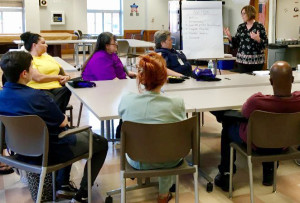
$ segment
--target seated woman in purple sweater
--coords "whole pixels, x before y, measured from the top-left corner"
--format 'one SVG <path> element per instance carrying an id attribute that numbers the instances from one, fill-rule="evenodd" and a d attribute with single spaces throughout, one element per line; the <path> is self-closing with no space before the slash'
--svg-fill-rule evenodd
<path id="1" fill-rule="evenodd" d="M 82 78 L 89 81 L 109 80 L 118 79 L 126 79 L 126 73 L 124 69 L 123 65 L 116 53 L 117 51 L 117 44 L 116 37 L 111 33 L 107 32 L 103 32 L 98 36 L 96 46 L 94 51 L 88 59 L 83 65 Z M 130 72 L 128 76 L 133 77 L 137 74 Z"/>

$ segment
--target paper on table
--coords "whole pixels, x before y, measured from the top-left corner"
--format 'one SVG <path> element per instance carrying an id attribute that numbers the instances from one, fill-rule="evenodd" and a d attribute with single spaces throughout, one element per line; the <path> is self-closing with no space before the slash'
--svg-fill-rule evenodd
<path id="1" fill-rule="evenodd" d="M 232 58 L 233 57 L 232 54 L 224 54 L 224 58 Z"/>
<path id="2" fill-rule="evenodd" d="M 270 72 L 269 70 L 264 70 L 266 71 L 253 71 L 254 76 L 255 75 L 262 76 L 268 76 Z"/>

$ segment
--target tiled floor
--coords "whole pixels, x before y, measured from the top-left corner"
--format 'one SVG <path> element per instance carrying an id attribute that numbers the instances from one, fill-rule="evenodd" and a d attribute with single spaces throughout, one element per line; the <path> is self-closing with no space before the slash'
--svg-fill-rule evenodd
<path id="1" fill-rule="evenodd" d="M 285 161 L 280 163 L 278 174 L 277 193 L 272 193 L 272 187 L 266 187 L 261 184 L 262 178 L 262 168 L 260 164 L 254 164 L 254 181 L 255 203 L 283 203 L 300 202 L 300 168 L 292 161 Z M 228 199 L 227 194 L 215 186 L 212 193 L 206 193 L 206 182 L 201 176 L 199 179 L 199 202 L 204 203 L 215 203 L 232 202 L 239 203 L 250 202 L 248 182 L 248 172 L 245 159 L 237 156 L 237 165 L 238 169 L 237 173 L 234 177 L 234 191 L 232 200 Z M 213 177 L 217 174 L 217 167 L 220 157 L 220 136 L 221 126 L 210 113 L 205 113 L 205 124 L 201 130 L 202 134 L 201 141 L 201 168 Z M 110 142 L 109 151 L 105 164 L 100 173 L 93 187 L 93 202 L 98 203 L 105 202 L 106 192 L 107 191 L 120 187 L 119 172 L 119 149 L 116 149 Z M 32 203 L 29 191 L 25 185 L 20 182 L 20 177 L 14 174 L 0 176 L 0 203 Z M 127 193 L 127 202 L 136 202 L 155 203 L 158 191 L 156 187 Z M 194 202 L 193 195 L 193 184 L 191 175 L 187 175 L 180 177 L 180 201 L 185 203 Z M 87 124 L 92 126 L 94 131 L 99 133 L 100 127 L 100 122 L 84 107 L 83 112 L 81 125 Z M 78 185 L 82 175 L 84 160 L 73 165 L 71 179 Z M 70 102 L 74 107 L 74 118 L 77 119 L 79 102 L 73 95 Z M 114 195 L 114 202 L 120 202 L 120 195 Z M 132 184 L 136 181 L 128 180 L 127 185 Z M 176 202 L 172 198 L 171 203 Z"/>

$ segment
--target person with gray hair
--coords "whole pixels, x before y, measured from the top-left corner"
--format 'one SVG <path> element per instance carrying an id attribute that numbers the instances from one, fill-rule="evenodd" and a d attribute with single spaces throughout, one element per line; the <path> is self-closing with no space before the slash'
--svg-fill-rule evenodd
<path id="1" fill-rule="evenodd" d="M 155 44 L 156 47 L 155 52 L 160 53 L 166 61 L 168 70 L 168 75 L 179 76 L 185 75 L 186 76 L 191 76 L 192 72 L 192 68 L 190 63 L 188 62 L 186 57 L 182 51 L 176 50 L 172 47 L 172 41 L 171 34 L 169 31 L 165 30 L 160 30 L 162 31 L 158 31 L 154 34 Z"/>

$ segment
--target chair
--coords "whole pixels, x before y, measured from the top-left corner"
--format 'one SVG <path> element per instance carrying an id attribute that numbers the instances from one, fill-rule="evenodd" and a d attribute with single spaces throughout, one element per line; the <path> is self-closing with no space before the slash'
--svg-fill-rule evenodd
<path id="1" fill-rule="evenodd" d="M 130 50 L 129 44 L 127 40 L 118 40 L 118 56 L 121 57 L 126 57 L 126 67 L 128 63 L 129 65 L 130 63 L 131 68 L 133 64 L 132 63 L 131 59 L 135 58 L 139 56 L 138 54 L 132 54 Z"/>
<path id="2" fill-rule="evenodd" d="M 91 168 L 92 146 L 92 133 L 89 125 L 78 128 L 65 131 L 58 135 L 60 139 L 68 135 L 84 131 L 89 131 L 89 152 L 77 157 L 75 157 L 67 162 L 54 165 L 48 165 L 48 158 L 49 138 L 47 126 L 41 118 L 35 115 L 19 116 L 4 116 L 0 115 L 1 129 L 0 147 L 1 153 L 3 150 L 4 138 L 8 148 L 17 154 L 32 157 L 37 157 L 42 156 L 42 163 L 39 165 L 26 163 L 17 159 L 17 155 L 11 156 L 4 156 L 0 153 L 0 162 L 1 162 L 13 167 L 30 172 L 40 174 L 40 178 L 38 194 L 36 201 L 38 203 L 41 201 L 44 181 L 46 174 L 52 172 L 52 181 L 55 182 L 55 171 L 56 171 L 84 158 L 88 158 L 88 199 L 91 203 Z M 53 184 L 53 198 L 55 201 L 55 184 Z"/>
<path id="3" fill-rule="evenodd" d="M 120 163 L 121 167 L 121 203 L 126 202 L 126 191 L 147 187 L 147 185 L 141 185 L 126 188 L 126 178 L 138 178 L 138 184 L 141 178 L 157 177 L 162 176 L 176 175 L 176 203 L 179 201 L 179 175 L 193 173 L 194 177 L 195 202 L 198 202 L 198 155 L 197 138 L 198 132 L 197 121 L 197 117 L 192 117 L 183 121 L 173 123 L 161 124 L 144 124 L 125 121 L 122 126 Z M 127 154 L 131 159 L 148 163 L 160 163 L 178 160 L 187 156 L 192 148 L 192 166 L 189 166 L 185 160 L 181 165 L 174 168 L 149 170 L 136 170 L 131 167 L 126 160 L 125 154 Z M 107 194 L 108 196 L 106 202 L 112 202 L 112 199 L 110 195 L 119 193 L 120 189 L 115 191 L 109 192 Z"/>
<path id="4" fill-rule="evenodd" d="M 70 127 L 73 127 L 73 106 L 70 104 L 68 104 L 66 108 L 66 111 L 69 111 L 69 116 L 68 116 L 70 123 Z M 78 125 L 77 127 L 79 127 Z M 80 113 L 81 115 L 81 112 Z"/>
<path id="5" fill-rule="evenodd" d="M 236 151 L 247 158 L 248 166 L 249 170 L 250 188 L 250 194 L 251 202 L 254 202 L 253 182 L 252 167 L 252 162 L 274 162 L 274 177 L 273 192 L 276 192 L 276 181 L 277 163 L 279 160 L 300 159 L 300 153 L 295 146 L 300 145 L 300 113 L 273 113 L 261 111 L 254 111 L 251 115 L 248 122 L 247 141 L 247 147 L 234 143 L 230 143 L 230 169 L 229 192 L 229 198 L 233 197 L 232 196 L 232 187 L 233 165 L 233 159 L 234 151 Z M 284 152 L 277 154 L 267 155 L 263 155 L 255 153 L 252 149 L 252 144 L 260 148 L 287 148 Z"/>
<path id="6" fill-rule="evenodd" d="M 78 46 L 78 48 L 81 47 L 85 48 L 86 45 L 88 48 L 88 52 L 90 55 L 93 50 L 93 44 L 91 43 L 86 43 L 84 46 L 83 43 L 79 43 Z M 77 40 L 85 39 L 83 38 L 89 35 L 83 34 L 81 30 L 75 30 L 74 32 L 74 36 L 75 35 L 77 36 Z"/>

